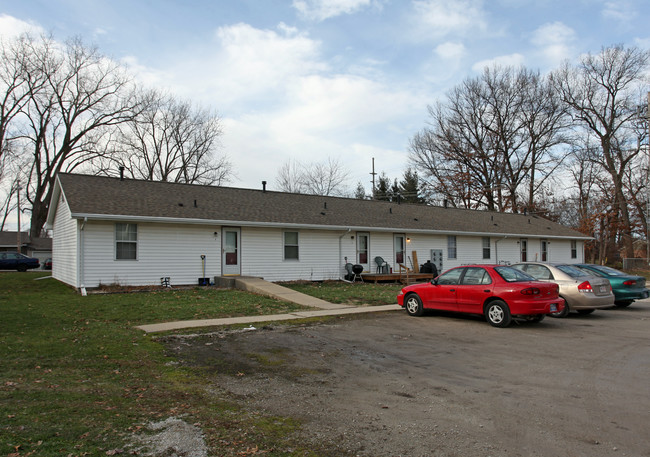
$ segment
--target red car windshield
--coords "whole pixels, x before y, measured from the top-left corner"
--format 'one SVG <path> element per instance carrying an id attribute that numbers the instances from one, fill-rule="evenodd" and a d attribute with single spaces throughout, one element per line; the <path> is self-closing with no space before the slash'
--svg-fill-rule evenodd
<path id="1" fill-rule="evenodd" d="M 505 281 L 510 282 L 537 281 L 533 277 L 517 269 L 506 266 L 500 266 L 493 268 Z"/>

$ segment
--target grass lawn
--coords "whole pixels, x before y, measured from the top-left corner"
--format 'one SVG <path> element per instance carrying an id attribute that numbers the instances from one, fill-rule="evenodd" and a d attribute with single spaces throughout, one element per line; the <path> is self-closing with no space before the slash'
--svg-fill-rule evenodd
<path id="1" fill-rule="evenodd" d="M 46 273 L 32 272 L 24 273 L 0 272 L 0 456 L 86 456 L 131 455 L 127 446 L 133 433 L 144 430 L 147 423 L 178 417 L 201 428 L 213 456 L 255 455 L 249 451 L 257 448 L 264 456 L 312 456 L 317 455 L 291 440 L 290 435 L 299 425 L 292 419 L 240 413 L 237 402 L 219 397 L 207 378 L 190 369 L 174 364 L 154 338 L 134 328 L 135 325 L 168 321 L 282 313 L 301 309 L 296 305 L 240 291 L 200 288 L 141 293 L 81 296 L 75 291 L 51 278 L 41 279 Z M 296 289 L 337 303 L 364 304 L 394 303 L 399 287 L 366 284 L 325 283 L 308 285 L 294 285 Z"/>
<path id="2" fill-rule="evenodd" d="M 152 421 L 160 421 L 172 416 L 181 416 L 190 424 L 199 424 L 214 455 L 235 455 L 248 449 L 282 449 L 285 437 L 296 425 L 292 421 L 237 415 L 237 405 L 207 393 L 208 382 L 189 370 L 169 363 L 161 345 L 141 331 L 134 329 L 134 325 L 173 320 L 281 313 L 301 308 L 296 305 L 239 291 L 198 288 L 190 290 L 143 293 L 81 296 L 66 286 L 52 279 L 34 280 L 44 273 L 21 273 L 1 272 L 0 278 L 0 456 L 95 456 L 118 455 L 124 448 L 130 434 Z M 298 450 L 291 454 L 275 450 L 264 455 L 312 455 Z"/>
<path id="3" fill-rule="evenodd" d="M 400 284 L 377 284 L 356 282 L 350 283 L 331 281 L 324 282 L 310 282 L 282 283 L 283 286 L 333 303 L 339 303 L 359 305 L 385 305 L 397 303 L 397 295 L 403 286 Z"/>

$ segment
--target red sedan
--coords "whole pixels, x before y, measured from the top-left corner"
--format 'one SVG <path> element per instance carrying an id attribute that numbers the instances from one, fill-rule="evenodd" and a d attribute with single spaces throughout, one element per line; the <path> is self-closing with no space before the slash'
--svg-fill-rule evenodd
<path id="1" fill-rule="evenodd" d="M 484 315 L 488 322 L 494 327 L 507 327 L 515 316 L 538 322 L 547 314 L 560 311 L 564 308 L 563 300 L 559 298 L 559 287 L 556 283 L 541 282 L 522 272 L 511 267 L 498 265 L 472 265 L 450 269 L 429 283 L 416 284 L 403 288 L 397 297 L 399 305 L 406 308 L 408 314 L 412 316 L 421 316 L 426 308 Z"/>

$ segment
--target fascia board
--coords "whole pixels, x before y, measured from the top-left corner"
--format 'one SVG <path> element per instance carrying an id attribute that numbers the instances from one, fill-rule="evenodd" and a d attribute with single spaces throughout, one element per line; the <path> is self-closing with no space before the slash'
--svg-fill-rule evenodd
<path id="1" fill-rule="evenodd" d="M 458 231 L 452 232 L 447 230 L 427 229 L 412 229 L 384 227 L 350 226 L 287 223 L 273 222 L 260 222 L 225 220 L 218 220 L 183 218 L 176 218 L 141 216 L 125 215 L 113 215 L 82 213 L 72 213 L 72 218 L 81 219 L 111 221 L 121 221 L 151 223 L 178 224 L 207 225 L 253 227 L 282 228 L 287 228 L 334 231 L 367 231 L 393 233 L 414 233 L 447 235 L 453 233 L 468 236 L 484 236 L 510 238 L 525 238 L 530 237 L 550 239 L 591 240 L 593 237 L 581 236 L 570 236 L 506 233 Z"/>

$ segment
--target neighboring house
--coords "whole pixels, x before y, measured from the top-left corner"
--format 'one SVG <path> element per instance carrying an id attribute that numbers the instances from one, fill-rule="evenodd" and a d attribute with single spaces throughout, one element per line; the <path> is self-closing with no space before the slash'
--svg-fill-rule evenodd
<path id="1" fill-rule="evenodd" d="M 21 240 L 19 252 L 30 257 L 38 258 L 42 266 L 45 259 L 52 257 L 52 238 L 34 238 L 30 237 L 28 232 L 21 232 Z M 17 232 L 3 231 L 0 234 L 0 251 L 10 251 L 14 252 L 18 251 L 18 243 Z"/>
<path id="2" fill-rule="evenodd" d="M 160 284 L 161 278 L 169 278 L 172 285 L 197 284 L 197 278 L 233 275 L 257 276 L 270 281 L 339 279 L 345 275 L 344 263 L 362 264 L 366 272 L 376 272 L 374 257 L 381 256 L 395 272 L 399 263 L 411 268 L 414 251 L 420 264 L 432 259 L 441 270 L 468 263 L 506 263 L 528 260 L 583 262 L 583 241 L 591 239 L 578 232 L 534 215 L 488 212 L 377 201 L 284 193 L 259 190 L 181 184 L 70 174 L 58 174 L 46 224 L 53 232 L 53 276 L 61 281 L 76 287 L 96 287 L 102 284 L 138 285 Z"/>

